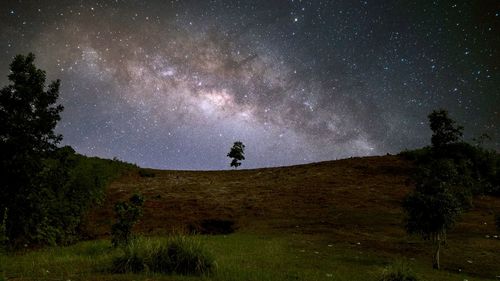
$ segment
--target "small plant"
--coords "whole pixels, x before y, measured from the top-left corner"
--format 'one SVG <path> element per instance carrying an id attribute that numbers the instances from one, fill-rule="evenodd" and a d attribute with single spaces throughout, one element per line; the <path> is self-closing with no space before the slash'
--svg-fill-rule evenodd
<path id="1" fill-rule="evenodd" d="M 202 245 L 198 240 L 184 236 L 176 236 L 163 241 L 155 239 L 143 238 L 133 239 L 124 249 L 124 255 L 113 260 L 113 272 L 121 273 L 134 272 L 132 273 L 147 272 L 152 272 L 169 274 L 174 273 L 186 275 L 199 275 L 208 274 L 212 272 L 215 266 L 215 262 L 212 256 Z"/>
<path id="2" fill-rule="evenodd" d="M 379 281 L 417 281 L 419 280 L 417 276 L 415 274 L 408 266 L 405 262 L 400 261 L 393 264 L 387 267 L 382 273 L 382 275 Z"/>
<path id="3" fill-rule="evenodd" d="M 132 229 L 135 224 L 142 215 L 142 209 L 144 202 L 143 196 L 136 194 L 129 198 L 129 202 L 119 202 L 115 204 L 115 213 L 117 218 L 117 222 L 113 225 L 111 231 L 112 239 L 112 243 L 114 247 L 123 246 L 128 244 L 131 239 L 132 235 Z"/>
<path id="4" fill-rule="evenodd" d="M 122 273 L 131 272 L 136 273 L 144 271 L 146 267 L 146 259 L 148 259 L 147 253 L 152 251 L 148 248 L 154 245 L 145 241 L 141 238 L 131 239 L 128 244 L 123 247 L 124 255 L 116 258 L 113 261 L 113 267 L 112 271 L 118 273 Z"/>
<path id="5" fill-rule="evenodd" d="M 170 261 L 173 272 L 181 274 L 194 274 L 198 275 L 208 273 L 211 271 L 214 266 L 214 259 L 203 247 L 199 240 L 190 239 L 185 236 L 177 236 L 170 239 L 167 252 L 168 257 Z"/>

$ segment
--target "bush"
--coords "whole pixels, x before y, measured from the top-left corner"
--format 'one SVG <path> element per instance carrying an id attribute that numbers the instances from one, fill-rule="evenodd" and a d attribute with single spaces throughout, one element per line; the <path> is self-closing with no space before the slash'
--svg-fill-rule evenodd
<path id="1" fill-rule="evenodd" d="M 438 159 L 452 161 L 456 167 L 459 173 L 460 185 L 474 195 L 483 194 L 487 194 L 495 196 L 500 196 L 500 154 L 493 150 L 489 150 L 463 142 L 459 142 L 446 145 L 439 148 L 427 147 L 410 151 L 407 150 L 400 153 L 399 155 L 406 159 L 414 162 L 417 167 L 427 166 Z"/>
<path id="2" fill-rule="evenodd" d="M 117 222 L 112 226 L 111 231 L 112 239 L 112 243 L 114 247 L 127 245 L 132 237 L 132 229 L 135 224 L 142 215 L 142 209 L 144 202 L 143 196 L 136 194 L 129 198 L 129 202 L 119 202 L 115 204 L 115 213 L 117 218 Z"/>
<path id="3" fill-rule="evenodd" d="M 378 281 L 418 281 L 419 279 L 416 275 L 408 266 L 405 262 L 397 262 L 384 269 L 384 270 L 381 277 Z"/>
<path id="4" fill-rule="evenodd" d="M 212 272 L 215 266 L 215 261 L 211 254 L 205 250 L 199 240 L 184 236 L 176 236 L 165 240 L 157 240 L 146 238 L 138 238 L 133 240 L 123 249 L 125 254 L 113 260 L 113 267 L 112 271 L 117 273 L 138 272 L 174 273 L 186 275 L 199 275 L 208 274 Z"/>

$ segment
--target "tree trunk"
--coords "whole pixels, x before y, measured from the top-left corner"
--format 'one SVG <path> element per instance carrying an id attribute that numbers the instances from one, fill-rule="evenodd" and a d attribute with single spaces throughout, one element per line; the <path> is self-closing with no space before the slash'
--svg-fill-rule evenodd
<path id="1" fill-rule="evenodd" d="M 441 243 L 440 234 L 437 234 L 436 239 L 436 248 L 433 260 L 433 268 L 439 270 L 440 268 L 440 251 Z"/>

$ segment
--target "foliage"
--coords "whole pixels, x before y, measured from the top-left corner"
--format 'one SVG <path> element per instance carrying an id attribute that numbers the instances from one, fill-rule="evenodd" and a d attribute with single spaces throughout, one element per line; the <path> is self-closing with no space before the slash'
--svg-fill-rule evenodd
<path id="1" fill-rule="evenodd" d="M 406 263 L 401 261 L 393 264 L 386 268 L 383 272 L 381 277 L 378 281 L 418 281 L 419 279 L 416 274 L 412 271 Z"/>
<path id="2" fill-rule="evenodd" d="M 0 210 L 9 208 L 9 216 L 17 219 L 7 221 L 6 232 L 9 237 L 24 240 L 30 240 L 33 236 L 32 231 L 45 222 L 31 216 L 40 212 L 43 201 L 43 194 L 40 190 L 41 180 L 39 175 L 44 168 L 43 159 L 55 150 L 62 137 L 54 133 L 54 129 L 63 109 L 62 105 L 55 105 L 58 97 L 60 80 L 52 81 L 45 90 L 46 75 L 44 71 L 36 68 L 34 64 L 35 56 L 31 53 L 26 56 L 16 55 L 10 66 L 11 73 L 7 76 L 11 83 L 0 90 L 0 143 L 0 152 L 2 156 L 0 162 L 0 176 L 2 180 L 2 189 L 0 189 Z M 11 243 L 15 239 L 10 239 Z"/>
<path id="3" fill-rule="evenodd" d="M 408 233 L 413 234 L 417 234 L 427 240 L 431 240 L 435 247 L 435 252 L 433 262 L 433 267 L 439 269 L 440 267 L 440 262 L 439 258 L 441 245 L 446 242 L 446 234 L 454 225 L 464 208 L 470 206 L 470 196 L 466 189 L 460 187 L 458 172 L 453 162 L 448 160 L 439 159 L 432 162 L 429 166 L 421 167 L 420 168 L 416 178 L 416 189 L 406 197 L 403 203 L 403 207 L 406 214 L 405 223 L 405 227 Z"/>
<path id="4" fill-rule="evenodd" d="M 117 222 L 112 226 L 111 235 L 112 233 L 112 243 L 114 247 L 122 246 L 126 246 L 130 241 L 132 237 L 132 229 L 135 224 L 142 215 L 142 209 L 144 202 L 143 196 L 136 194 L 129 198 L 129 202 L 119 202 L 115 204 L 115 214 L 117 218 Z"/>
<path id="5" fill-rule="evenodd" d="M 432 148 L 429 146 L 427 146 L 422 148 L 411 150 L 407 150 L 407 149 L 399 153 L 399 155 L 408 160 L 416 162 L 416 163 L 429 162 L 431 157 L 430 157 L 432 153 Z"/>
<path id="6" fill-rule="evenodd" d="M 447 185 L 439 182 L 433 182 L 429 181 L 416 186 L 416 190 L 404 199 L 403 206 L 407 215 L 405 226 L 408 232 L 412 234 L 419 234 L 425 239 L 438 240 L 439 236 L 444 237 L 446 231 L 452 228 L 458 216 L 461 212 L 461 205 L 459 201 Z"/>
<path id="7" fill-rule="evenodd" d="M 104 160 L 77 155 L 71 147 L 64 147 L 57 150 L 51 157 L 44 160 L 44 169 L 40 176 L 42 180 L 40 189 L 41 197 L 40 212 L 31 216 L 41 222 L 33 232 L 36 233 L 35 240 L 40 243 L 59 244 L 66 244 L 74 242 L 80 238 L 79 229 L 84 213 L 92 206 L 100 203 L 104 196 L 105 186 L 114 178 L 131 166 L 118 161 Z"/>
<path id="8" fill-rule="evenodd" d="M 457 123 L 449 117 L 447 111 L 443 109 L 438 110 L 434 110 L 428 117 L 430 123 L 430 127 L 433 132 L 433 134 L 431 138 L 431 142 L 434 147 L 442 147 L 448 144 L 453 143 L 460 141 L 463 134 L 463 127 L 455 124 Z"/>
<path id="9" fill-rule="evenodd" d="M 406 231 L 411 234 L 418 234 L 425 239 L 432 241 L 435 247 L 435 252 L 433 262 L 433 267 L 439 269 L 440 265 L 439 255 L 441 246 L 446 240 L 446 234 L 454 225 L 460 214 L 472 204 L 472 194 L 480 181 L 474 161 L 476 153 L 471 146 L 459 141 L 462 135 L 462 127 L 456 125 L 454 120 L 450 119 L 446 110 L 439 110 L 431 113 L 428 117 L 433 134 L 431 139 L 432 147 L 419 150 L 413 154 L 404 153 L 408 156 L 413 156 L 417 165 L 417 171 L 414 177 L 416 188 L 404 199 L 403 206 L 406 213 L 405 224 Z"/>
<path id="10" fill-rule="evenodd" d="M 241 164 L 240 160 L 241 161 L 245 159 L 244 155 L 244 151 L 245 145 L 240 141 L 235 141 L 230 151 L 227 155 L 227 157 L 232 158 L 230 165 L 232 167 L 238 168 Z"/>
<path id="11" fill-rule="evenodd" d="M 165 241 L 142 238 L 133 239 L 124 249 L 124 254 L 114 259 L 113 264 L 113 271 L 119 273 L 133 272 L 136 273 L 141 272 L 174 273 L 187 275 L 191 274 L 196 275 L 208 274 L 215 268 L 215 262 L 212 256 L 202 245 L 198 240 L 184 236 L 174 236 Z"/>
<path id="12" fill-rule="evenodd" d="M 209 273 L 215 267 L 215 262 L 212 256 L 204 249 L 199 241 L 183 236 L 176 236 L 170 239 L 167 249 L 167 254 L 170 260 L 170 266 L 173 272 L 181 274 L 202 274 Z"/>
<path id="13" fill-rule="evenodd" d="M 454 180 L 455 185 L 459 186 L 467 193 L 472 195 L 487 194 L 500 196 L 500 154 L 495 151 L 485 149 L 478 145 L 473 145 L 461 141 L 438 146 L 426 147 L 410 151 L 402 151 L 400 155 L 414 162 L 417 167 L 427 167 L 432 166 L 434 161 L 441 159 L 450 160 L 457 170 L 457 176 Z M 456 123 L 453 121 L 448 121 L 445 123 Z"/>

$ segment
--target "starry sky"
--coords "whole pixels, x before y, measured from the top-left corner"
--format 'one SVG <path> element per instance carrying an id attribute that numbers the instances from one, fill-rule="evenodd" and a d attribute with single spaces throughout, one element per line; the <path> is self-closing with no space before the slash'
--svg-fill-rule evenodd
<path id="1" fill-rule="evenodd" d="M 14 55 L 35 52 L 37 66 L 47 71 L 48 79 L 62 79 L 59 102 L 66 106 L 56 130 L 64 136 L 63 145 L 70 145 L 81 154 L 110 158 L 114 157 L 146 167 L 169 169 L 229 169 L 230 158 L 225 157 L 234 141 L 241 140 L 246 146 L 244 168 L 290 165 L 357 156 L 380 155 L 429 145 L 431 132 L 426 117 L 433 109 L 444 108 L 465 128 L 465 138 L 469 140 L 485 132 L 494 138 L 485 145 L 499 151 L 500 101 L 500 0 L 467 1 L 347 0 L 260 1 L 216 0 L 197 1 L 79 0 L 1 0 L 0 5 L 0 85 L 7 85 L 8 66 Z"/>

